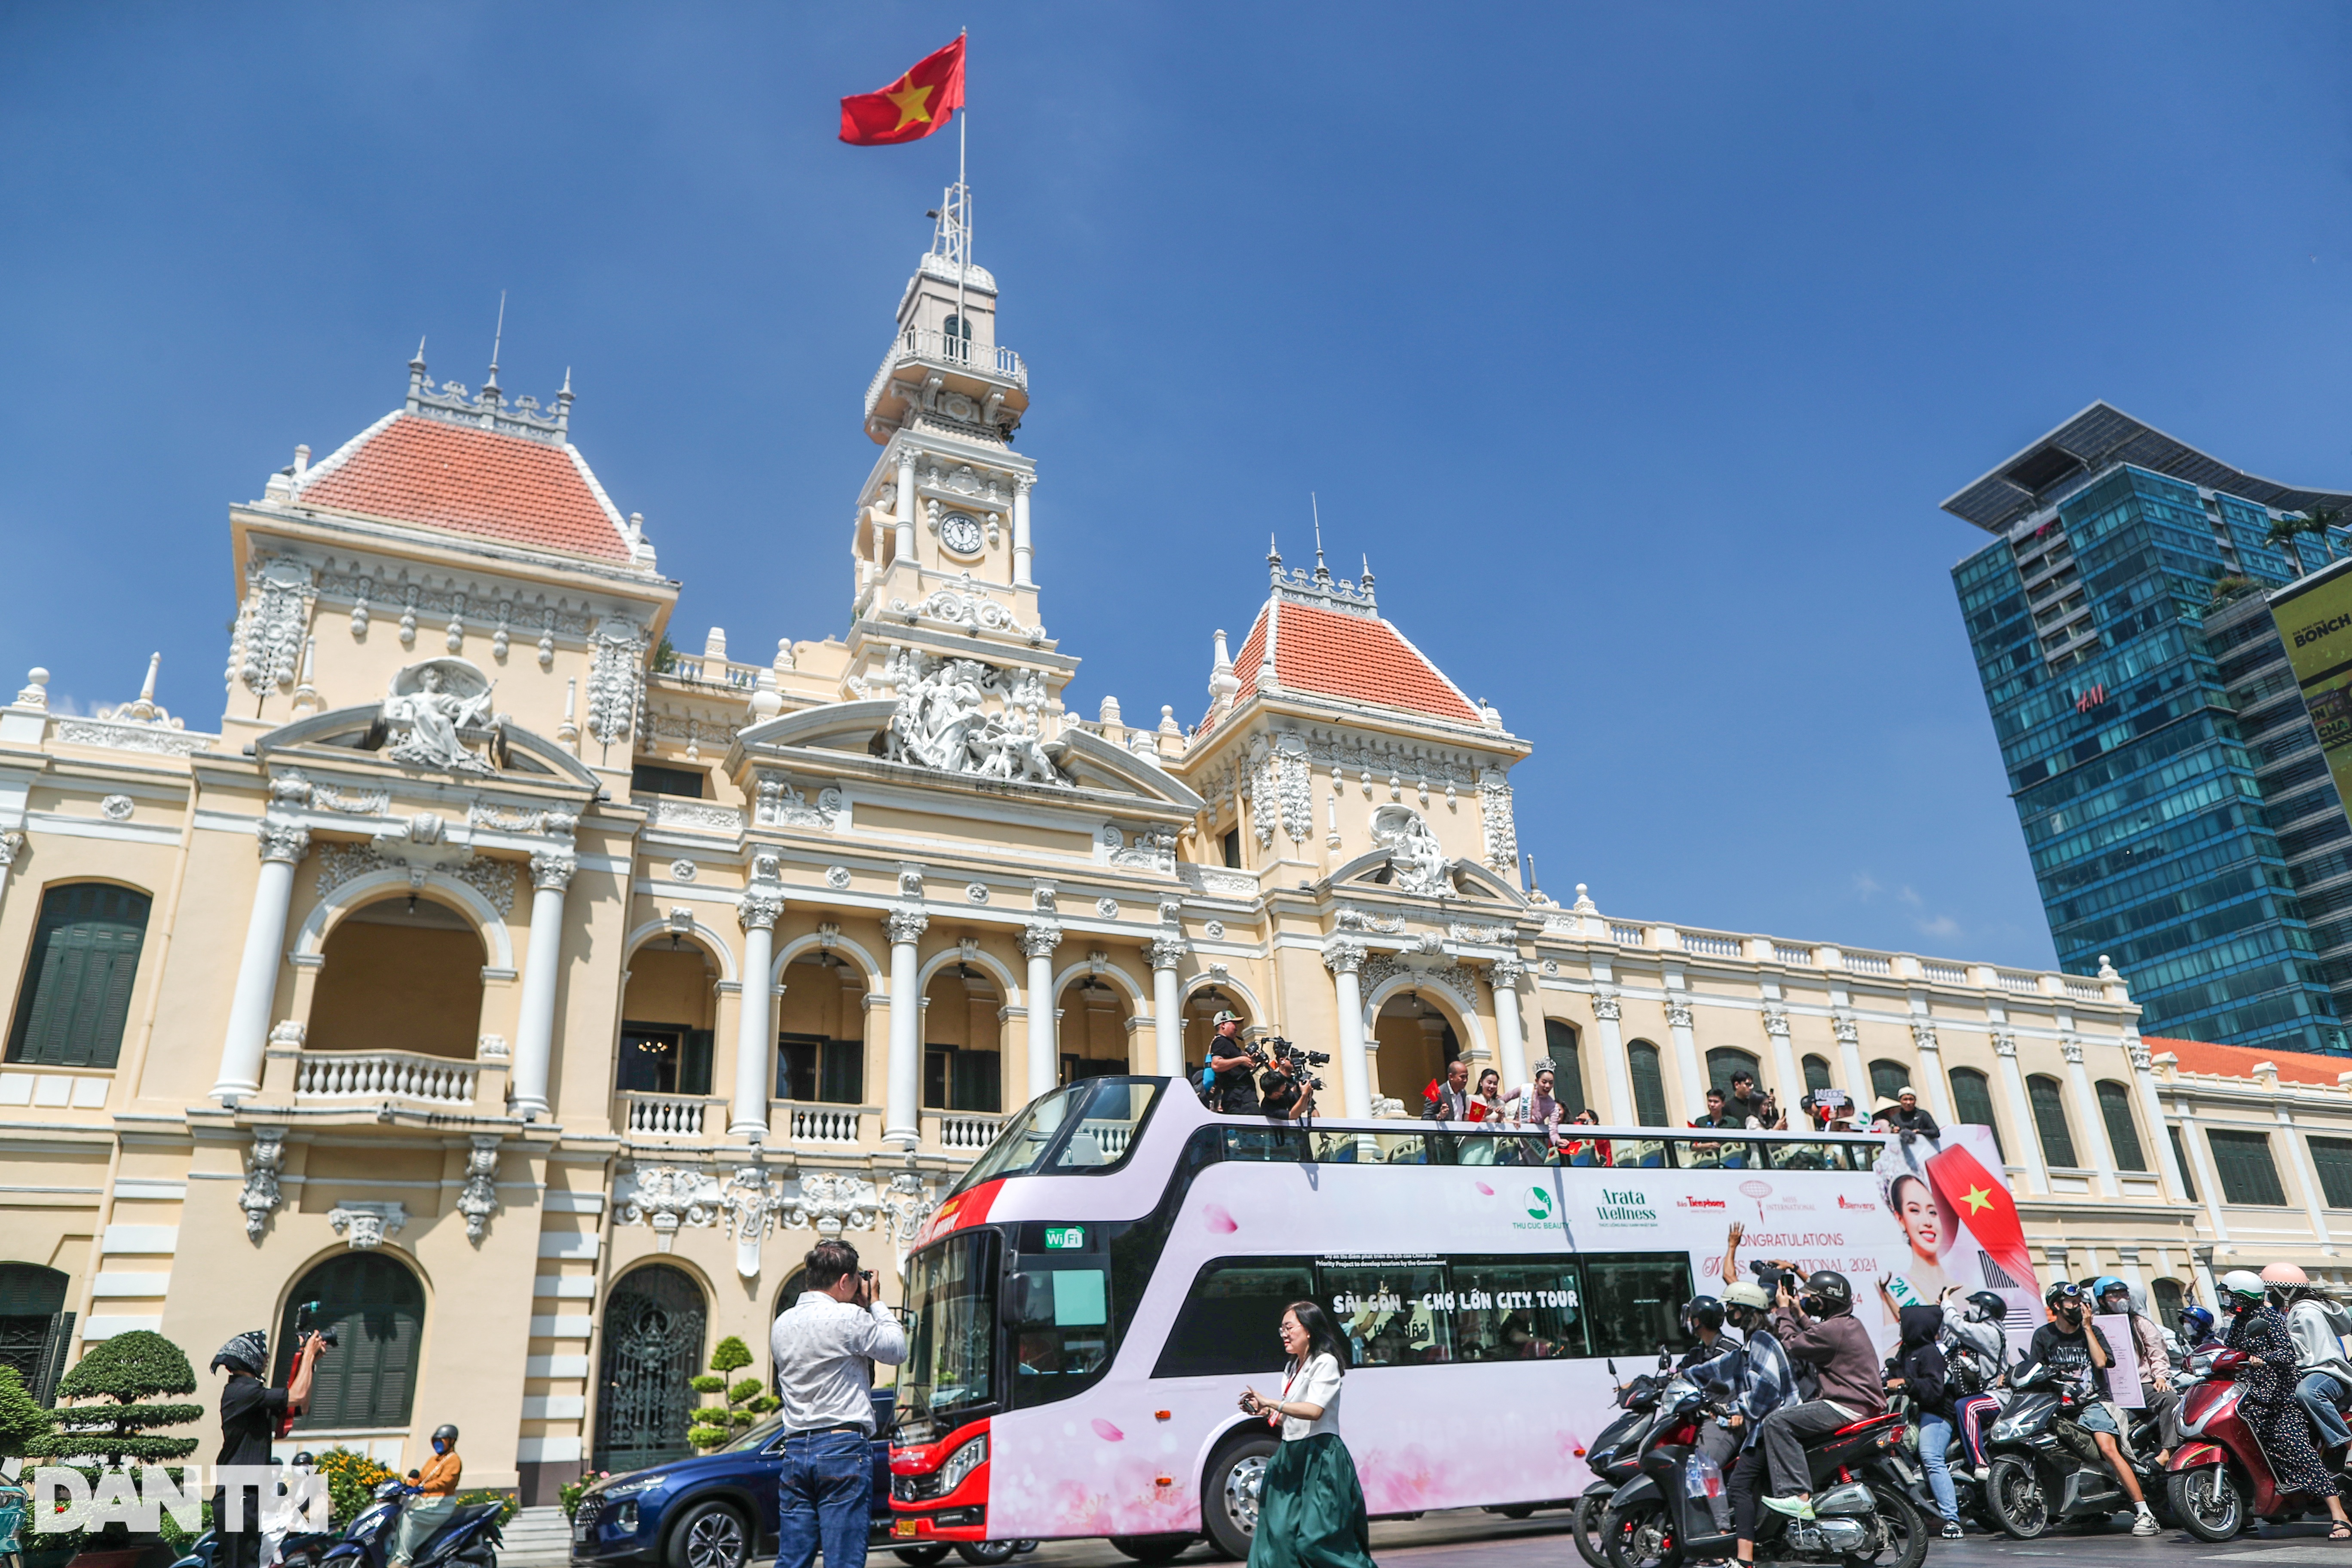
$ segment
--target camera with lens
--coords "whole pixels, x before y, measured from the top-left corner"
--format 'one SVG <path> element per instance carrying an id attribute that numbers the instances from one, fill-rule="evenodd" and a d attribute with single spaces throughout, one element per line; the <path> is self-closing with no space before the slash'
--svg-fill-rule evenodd
<path id="1" fill-rule="evenodd" d="M 1329 1053 L 1307 1050 L 1280 1037 L 1273 1037 L 1265 1043 L 1271 1053 L 1271 1064 L 1303 1085 L 1318 1089 L 1326 1086 L 1310 1068 L 1329 1064 Z M 1261 1063 L 1267 1059 L 1261 1055 Z"/>
<path id="2" fill-rule="evenodd" d="M 339 1347 L 339 1335 L 332 1327 L 320 1327 L 320 1318 L 322 1311 L 322 1303 L 316 1300 L 300 1303 L 296 1310 L 294 1324 L 297 1345 L 306 1335 L 315 1332 L 324 1344 L 330 1347 Z"/>
<path id="3" fill-rule="evenodd" d="M 1778 1268 L 1767 1261 L 1752 1258 L 1748 1265 L 1759 1286 L 1768 1297 L 1777 1299 L 1778 1292 L 1784 1283 L 1794 1292 L 1802 1283 L 1800 1277 L 1793 1273 Z"/>

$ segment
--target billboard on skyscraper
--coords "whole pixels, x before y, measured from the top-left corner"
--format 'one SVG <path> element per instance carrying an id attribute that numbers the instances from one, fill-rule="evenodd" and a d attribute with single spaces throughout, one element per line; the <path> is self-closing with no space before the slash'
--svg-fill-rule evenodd
<path id="1" fill-rule="evenodd" d="M 2270 595 L 2270 606 L 2340 800 L 2352 809 L 2352 557 L 2334 563 Z"/>

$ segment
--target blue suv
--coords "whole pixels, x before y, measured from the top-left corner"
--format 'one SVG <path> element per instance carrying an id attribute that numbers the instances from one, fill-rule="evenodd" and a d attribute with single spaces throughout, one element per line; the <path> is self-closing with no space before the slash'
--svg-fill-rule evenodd
<path id="1" fill-rule="evenodd" d="M 773 1556 L 777 1546 L 777 1483 L 783 1436 L 780 1420 L 771 1418 L 710 1454 L 686 1458 L 597 1482 L 582 1496 L 572 1518 L 572 1563 L 617 1568 L 744 1568 L 751 1556 Z M 870 1446 L 873 1482 L 869 1516 L 873 1539 L 880 1544 L 890 1531 L 887 1433 L 892 1420 L 892 1395 L 887 1389 L 872 1394 L 877 1436 Z M 944 1546 L 899 1550 L 901 1556 L 921 1568 L 945 1556 Z"/>

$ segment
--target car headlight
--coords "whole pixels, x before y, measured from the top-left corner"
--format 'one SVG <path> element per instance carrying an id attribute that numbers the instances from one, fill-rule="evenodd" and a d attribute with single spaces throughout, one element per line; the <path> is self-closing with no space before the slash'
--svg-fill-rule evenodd
<path id="1" fill-rule="evenodd" d="M 965 1443 L 953 1451 L 941 1465 L 939 1472 L 941 1494 L 951 1493 L 980 1465 L 988 1459 L 988 1439 L 984 1434 Z"/>
<path id="2" fill-rule="evenodd" d="M 666 1482 L 667 1475 L 657 1472 L 650 1475 L 630 1478 L 607 1487 L 598 1494 L 599 1500 L 607 1501 L 635 1497 L 657 1489 Z"/>

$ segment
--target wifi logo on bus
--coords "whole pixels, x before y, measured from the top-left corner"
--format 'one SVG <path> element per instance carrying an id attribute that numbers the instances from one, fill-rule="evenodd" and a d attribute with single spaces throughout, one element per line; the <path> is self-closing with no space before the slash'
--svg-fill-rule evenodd
<path id="1" fill-rule="evenodd" d="M 1540 1221 L 1550 1219 L 1552 1213 L 1552 1199 L 1542 1188 L 1530 1188 L 1528 1212 L 1531 1218 Z"/>

